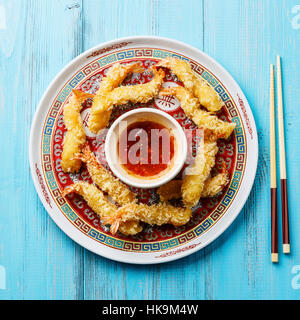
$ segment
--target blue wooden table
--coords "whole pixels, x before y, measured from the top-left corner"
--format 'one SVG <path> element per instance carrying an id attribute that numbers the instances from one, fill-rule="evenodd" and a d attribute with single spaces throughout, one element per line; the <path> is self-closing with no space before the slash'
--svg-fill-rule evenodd
<path id="1" fill-rule="evenodd" d="M 1 138 L 0 205 L 0 299 L 300 299 L 300 212 L 299 208 L 300 182 L 300 99 L 300 0 L 294 0 L 160 0 L 0 0 L 0 134 Z M 138 266 L 114 262 L 98 256 L 77 245 L 58 228 L 45 211 L 35 191 L 29 170 L 28 147 L 31 122 L 39 100 L 49 83 L 65 64 L 82 52 L 102 42 L 129 35 L 157 35 L 177 39 L 199 48 L 217 60 L 232 74 L 243 90 L 255 116 L 260 144 L 258 170 L 253 190 L 242 212 L 229 229 L 208 247 L 184 259 L 162 265 Z M 288 179 L 292 254 L 283 256 L 280 244 L 279 264 L 270 264 L 269 140 L 268 90 L 269 84 L 269 63 L 276 63 L 276 54 L 282 55 Z"/>

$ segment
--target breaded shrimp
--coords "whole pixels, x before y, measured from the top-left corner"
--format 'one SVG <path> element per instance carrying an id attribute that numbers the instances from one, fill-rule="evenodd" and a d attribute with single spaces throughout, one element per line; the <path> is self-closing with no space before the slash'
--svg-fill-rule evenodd
<path id="1" fill-rule="evenodd" d="M 213 177 L 206 180 L 204 186 L 203 190 L 201 194 L 201 198 L 213 197 L 223 190 L 222 189 L 229 183 L 229 175 L 227 171 L 220 173 Z"/>
<path id="2" fill-rule="evenodd" d="M 102 80 L 99 88 L 94 98 L 89 119 L 89 130 L 94 133 L 98 133 L 99 130 L 107 126 L 111 113 L 110 109 L 112 105 L 110 101 L 107 96 L 112 90 L 116 88 L 121 84 L 128 74 L 135 72 L 140 73 L 144 71 L 144 69 L 139 63 L 135 63 L 123 65 L 116 63 L 109 69 L 106 75 Z"/>
<path id="3" fill-rule="evenodd" d="M 216 91 L 204 80 L 197 75 L 196 75 L 193 89 L 193 93 L 199 100 L 200 104 L 204 107 L 209 111 L 214 113 L 218 111 L 222 108 L 223 104 L 223 103 Z"/>
<path id="4" fill-rule="evenodd" d="M 85 182 L 77 182 L 65 188 L 61 195 L 65 196 L 73 192 L 74 192 L 82 196 L 91 208 L 100 218 L 108 216 L 112 217 L 117 214 L 117 210 L 118 210 L 117 206 L 110 202 L 100 189 L 98 189 L 95 185 Z M 129 221 L 127 222 L 122 222 L 119 229 L 122 234 L 126 235 L 134 235 L 142 231 L 142 228 L 137 221 Z"/>
<path id="5" fill-rule="evenodd" d="M 67 129 L 67 132 L 64 138 L 63 147 L 62 158 L 61 165 L 64 172 L 75 172 L 79 170 L 82 162 L 78 159 L 73 159 L 75 154 L 79 152 L 81 147 L 86 141 L 86 137 L 81 117 L 80 112 L 82 108 L 82 103 L 89 98 L 93 98 L 93 95 L 85 93 L 79 90 L 73 90 L 73 94 L 70 98 L 68 104 L 65 105 L 63 113 L 63 118 L 65 125 Z"/>
<path id="6" fill-rule="evenodd" d="M 129 102 L 138 103 L 145 103 L 149 101 L 155 97 L 158 93 L 163 81 L 165 74 L 162 69 L 157 70 L 157 69 L 153 67 L 149 69 L 151 69 L 154 75 L 153 79 L 147 83 L 143 84 L 124 86 L 119 87 L 110 92 L 108 96 L 111 101 L 113 105 L 120 105 L 125 104 Z"/>
<path id="7" fill-rule="evenodd" d="M 229 175 L 227 171 L 224 171 L 211 178 L 209 178 L 204 182 L 204 186 L 200 198 L 214 197 L 228 184 L 229 180 Z M 173 180 L 165 184 L 160 187 L 157 192 L 160 196 L 160 201 L 168 201 L 172 199 L 178 199 L 182 196 L 181 192 L 182 180 Z"/>
<path id="8" fill-rule="evenodd" d="M 137 200 L 135 194 L 124 184 L 120 180 L 116 178 L 98 162 L 96 158 L 90 149 L 89 145 L 86 143 L 82 150 L 81 154 L 76 155 L 76 159 L 77 158 L 86 163 L 88 171 L 93 181 L 99 188 L 105 192 L 116 202 L 121 205 L 132 203 L 135 203 Z"/>
<path id="9" fill-rule="evenodd" d="M 216 140 L 220 138 L 224 138 L 227 139 L 231 134 L 235 127 L 235 123 L 227 122 L 221 120 L 217 117 L 201 109 L 198 100 L 185 88 L 178 86 L 179 87 L 166 88 L 160 91 L 160 95 L 173 95 L 177 97 L 181 103 L 181 107 L 185 113 L 199 128 L 203 128 L 210 136 L 210 140 Z"/>
<path id="10" fill-rule="evenodd" d="M 165 67 L 171 70 L 192 94 L 199 99 L 200 104 L 204 106 L 208 111 L 215 112 L 221 109 L 223 104 L 222 101 L 216 91 L 204 80 L 197 75 L 192 69 L 189 63 L 185 61 L 178 59 L 169 57 L 162 60 L 156 64 L 156 67 Z"/>
<path id="11" fill-rule="evenodd" d="M 181 192 L 182 180 L 171 180 L 158 188 L 157 192 L 160 197 L 160 200 L 163 201 L 168 201 L 172 199 L 177 199 L 181 198 Z"/>
<path id="12" fill-rule="evenodd" d="M 218 148 L 216 142 L 204 142 L 203 151 L 198 151 L 198 153 L 193 164 L 186 169 L 186 174 L 183 180 L 181 189 L 183 201 L 186 207 L 190 208 L 196 205 L 200 198 L 204 187 L 204 183 L 209 176 L 212 168 L 215 164 L 215 155 L 217 154 Z"/>
<path id="13" fill-rule="evenodd" d="M 102 191 L 98 189 L 95 185 L 85 182 L 81 181 L 73 184 L 67 187 L 63 190 L 62 195 L 65 196 L 70 193 L 74 192 L 80 195 L 85 199 L 88 204 L 100 217 L 114 215 L 117 211 L 117 207 L 111 202 L 106 198 Z"/>
<path id="14" fill-rule="evenodd" d="M 122 222 L 126 223 L 129 221 L 142 221 L 147 223 L 151 225 L 161 225 L 169 223 L 175 226 L 180 226 L 185 224 L 189 221 L 192 214 L 191 209 L 185 208 L 180 208 L 169 205 L 165 203 L 161 203 L 149 206 L 145 204 L 131 204 L 123 206 L 119 208 L 116 215 L 112 216 L 106 216 L 101 219 L 104 224 L 110 224 L 111 226 L 110 230 L 114 235 L 121 225 Z"/>

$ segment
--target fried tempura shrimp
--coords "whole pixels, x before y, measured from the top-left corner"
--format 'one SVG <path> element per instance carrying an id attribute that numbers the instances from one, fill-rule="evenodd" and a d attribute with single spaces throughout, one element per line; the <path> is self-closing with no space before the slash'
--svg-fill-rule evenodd
<path id="1" fill-rule="evenodd" d="M 75 192 L 83 197 L 91 208 L 101 217 L 113 215 L 117 213 L 117 208 L 114 204 L 109 201 L 102 191 L 98 189 L 95 185 L 80 181 L 73 184 L 65 188 L 61 195 L 66 196 L 67 194 Z"/>
<path id="2" fill-rule="evenodd" d="M 86 137 L 80 113 L 82 107 L 82 103 L 89 98 L 93 98 L 93 95 L 85 93 L 79 90 L 73 90 L 73 94 L 70 98 L 68 104 L 65 105 L 63 113 L 63 118 L 65 125 L 67 129 L 67 132 L 64 138 L 63 147 L 62 158 L 61 165 L 64 172 L 75 172 L 79 170 L 82 162 L 78 159 L 74 159 L 74 155 L 79 152 L 81 147 L 86 141 Z"/>
<path id="3" fill-rule="evenodd" d="M 195 74 L 190 65 L 190 64 L 185 61 L 178 59 L 169 57 L 160 61 L 156 66 L 159 67 L 165 67 L 171 70 L 192 94 L 199 99 L 200 104 L 204 106 L 208 111 L 215 112 L 220 110 L 223 104 L 222 101 L 215 90 L 204 80 Z"/>
<path id="4" fill-rule="evenodd" d="M 216 91 L 208 83 L 198 76 L 196 75 L 195 81 L 193 89 L 193 94 L 198 98 L 201 105 L 205 107 L 208 111 L 212 112 L 216 112 L 220 110 L 222 108 L 223 104 L 223 103 Z"/>
<path id="5" fill-rule="evenodd" d="M 206 180 L 200 198 L 214 197 L 228 184 L 229 180 L 229 175 L 227 171 L 218 174 L 215 176 Z M 157 192 L 159 195 L 161 201 L 168 201 L 174 199 L 178 199 L 182 196 L 181 192 L 182 180 L 173 180 L 165 184 L 160 187 Z"/>
<path id="6" fill-rule="evenodd" d="M 137 202 L 136 197 L 134 193 L 130 191 L 128 187 L 115 177 L 99 163 L 94 155 L 90 149 L 89 145 L 86 143 L 82 150 L 82 153 L 75 156 L 82 161 L 86 163 L 88 171 L 92 179 L 97 186 L 102 190 L 108 193 L 109 196 L 116 202 L 121 205 Z"/>
<path id="7" fill-rule="evenodd" d="M 94 133 L 98 133 L 99 130 L 107 126 L 111 113 L 111 109 L 110 111 L 112 105 L 110 99 L 108 99 L 108 95 L 112 90 L 116 88 L 121 84 L 128 74 L 136 72 L 140 73 L 144 71 L 144 68 L 138 63 L 123 65 L 118 63 L 112 66 L 108 71 L 106 75 L 102 80 L 99 88 L 94 98 L 89 119 L 89 130 Z"/>
<path id="8" fill-rule="evenodd" d="M 108 217 L 112 217 L 116 215 L 118 210 L 117 206 L 110 202 L 100 189 L 98 189 L 95 185 L 84 182 L 80 181 L 82 182 L 77 182 L 65 188 L 61 195 L 65 196 L 73 192 L 74 192 L 82 196 L 91 208 L 100 218 L 110 216 Z M 119 231 L 125 235 L 134 235 L 142 231 L 142 228 L 137 221 L 129 221 L 127 222 L 121 222 L 120 224 Z"/>
<path id="9" fill-rule="evenodd" d="M 149 206 L 145 204 L 131 204 L 120 207 L 116 215 L 104 217 L 101 221 L 105 224 L 110 224 L 111 226 L 110 230 L 112 234 L 115 234 L 121 225 L 122 222 L 126 223 L 130 221 L 142 221 L 147 223 L 151 225 L 161 225 L 169 223 L 175 226 L 180 226 L 185 224 L 189 221 L 192 214 L 191 210 L 187 208 L 179 208 L 169 205 L 165 203 L 160 203 L 158 204 Z"/>
<path id="10" fill-rule="evenodd" d="M 157 70 L 156 68 L 152 67 L 151 69 L 154 75 L 153 79 L 147 83 L 143 84 L 124 86 L 119 87 L 115 89 L 109 94 L 109 98 L 113 105 L 120 105 L 125 104 L 129 102 L 138 103 L 145 103 L 149 101 L 155 97 L 158 93 L 163 81 L 165 74 L 162 69 Z"/>
<path id="11" fill-rule="evenodd" d="M 231 134 L 235 127 L 235 123 L 226 122 L 221 120 L 217 117 L 201 109 L 198 100 L 185 88 L 180 86 L 178 87 L 166 88 L 160 91 L 160 95 L 173 95 L 177 97 L 181 103 L 181 107 L 189 118 L 200 128 L 203 128 L 210 137 L 210 140 L 216 140 L 220 138 L 224 138 L 227 139 Z"/>
<path id="12" fill-rule="evenodd" d="M 157 192 L 160 197 L 160 200 L 163 201 L 168 201 L 172 199 L 177 199 L 181 198 L 181 192 L 182 180 L 171 180 L 158 188 Z"/>
<path id="13" fill-rule="evenodd" d="M 223 190 L 222 189 L 229 183 L 229 175 L 227 171 L 218 174 L 215 176 L 206 180 L 204 186 L 203 190 L 201 194 L 201 198 L 213 197 Z"/>
<path id="14" fill-rule="evenodd" d="M 182 193 L 182 198 L 185 206 L 190 208 L 196 205 L 200 198 L 203 190 L 205 181 L 209 177 L 211 170 L 215 164 L 215 155 L 217 154 L 218 148 L 216 142 L 205 142 L 202 150 L 198 152 L 194 162 L 191 166 L 186 169 L 186 174 L 183 180 L 181 191 Z"/>

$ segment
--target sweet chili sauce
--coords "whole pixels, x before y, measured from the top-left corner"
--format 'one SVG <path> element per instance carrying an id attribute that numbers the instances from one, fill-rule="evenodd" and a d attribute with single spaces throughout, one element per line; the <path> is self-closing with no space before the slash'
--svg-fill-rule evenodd
<path id="1" fill-rule="evenodd" d="M 127 172 L 138 176 L 147 177 L 156 176 L 167 168 L 170 164 L 174 156 L 174 137 L 166 127 L 159 123 L 146 120 L 148 121 L 138 121 L 131 124 L 121 134 L 118 143 L 119 158 L 123 166 Z"/>

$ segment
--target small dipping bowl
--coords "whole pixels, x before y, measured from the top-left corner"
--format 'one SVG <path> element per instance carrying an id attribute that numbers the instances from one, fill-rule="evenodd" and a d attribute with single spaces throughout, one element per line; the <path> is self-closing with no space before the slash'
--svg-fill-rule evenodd
<path id="1" fill-rule="evenodd" d="M 113 173 L 122 181 L 131 186 L 141 188 L 156 188 L 166 183 L 174 178 L 181 170 L 186 160 L 187 154 L 187 140 L 184 132 L 178 121 L 165 112 L 151 108 L 139 108 L 128 112 L 119 117 L 108 130 L 105 142 L 105 153 L 108 164 Z M 158 174 L 153 176 L 140 176 L 126 170 L 121 162 L 119 155 L 119 139 L 122 134 L 132 123 L 149 121 L 160 124 L 168 130 L 170 135 L 174 136 L 174 155 L 166 169 L 165 169 Z"/>

